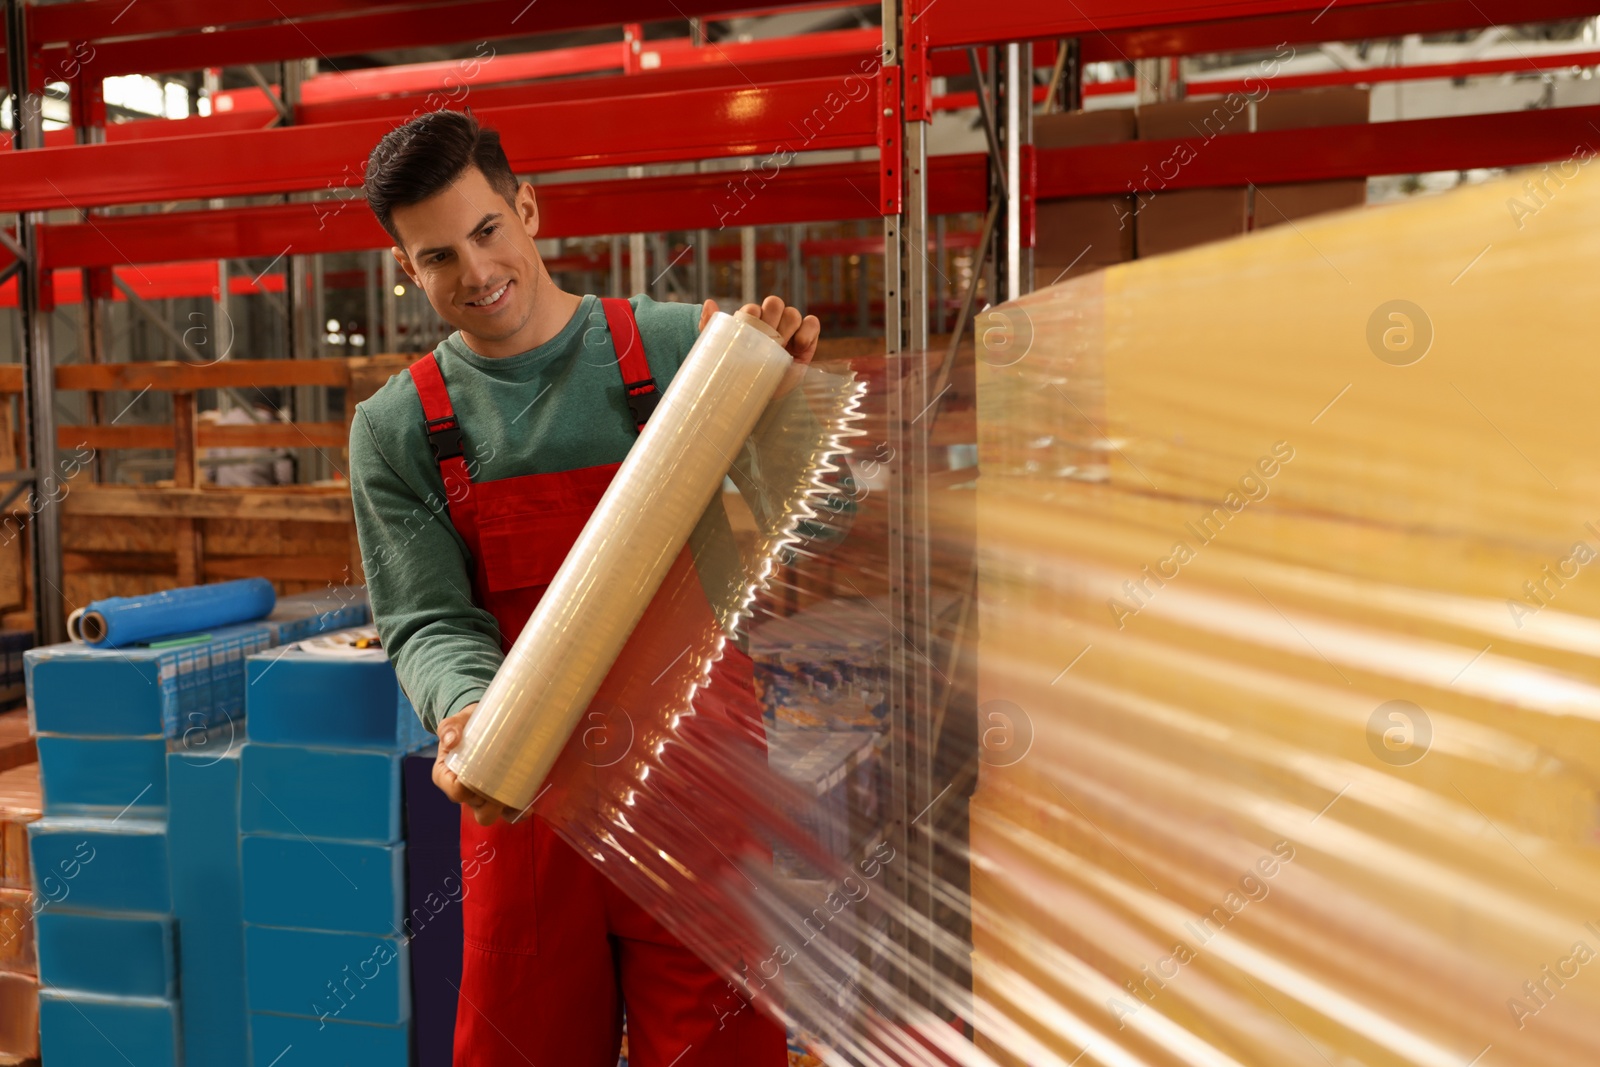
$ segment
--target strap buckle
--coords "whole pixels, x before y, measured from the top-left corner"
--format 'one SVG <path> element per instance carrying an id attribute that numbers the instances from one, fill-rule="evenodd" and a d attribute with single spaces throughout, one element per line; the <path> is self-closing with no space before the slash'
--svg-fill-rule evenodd
<path id="1" fill-rule="evenodd" d="M 656 385 L 655 379 L 651 377 L 640 381 L 625 384 L 627 404 L 637 426 L 642 428 L 658 405 L 661 395 Z"/>
<path id="2" fill-rule="evenodd" d="M 463 443 L 462 432 L 454 415 L 427 422 L 428 440 L 436 462 L 463 456 Z"/>

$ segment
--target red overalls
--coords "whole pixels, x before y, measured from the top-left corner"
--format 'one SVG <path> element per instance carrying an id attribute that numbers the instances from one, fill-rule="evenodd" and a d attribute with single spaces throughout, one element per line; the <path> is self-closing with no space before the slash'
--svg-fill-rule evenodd
<path id="1" fill-rule="evenodd" d="M 462 900 L 465 946 L 453 1057 L 457 1067 L 616 1067 L 624 1000 L 627 1004 L 630 1067 L 778 1067 L 788 1061 L 783 1031 L 752 1008 L 728 1014 L 729 984 L 602 875 L 538 816 L 482 828 L 462 809 L 461 855 L 476 871 Z M 435 358 L 431 353 L 410 367 L 446 487 L 450 519 L 473 553 L 475 600 L 495 616 L 508 651 L 620 464 L 473 483 L 461 450 L 461 431 Z M 641 427 L 658 396 L 630 304 L 624 300 L 602 300 L 630 410 Z M 759 722 L 759 710 L 749 684 L 750 660 L 729 646 L 716 670 L 750 701 L 740 712 Z"/>

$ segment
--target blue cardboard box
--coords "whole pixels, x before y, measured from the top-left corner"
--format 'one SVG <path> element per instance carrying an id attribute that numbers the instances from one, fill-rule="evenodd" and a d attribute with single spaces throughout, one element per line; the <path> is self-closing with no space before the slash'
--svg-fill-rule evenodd
<path id="1" fill-rule="evenodd" d="M 241 826 L 246 834 L 263 833 L 388 844 L 400 840 L 400 755 L 376 751 L 321 749 L 248 743 L 242 750 Z"/>
<path id="2" fill-rule="evenodd" d="M 246 925 L 247 994 L 252 1013 L 264 1012 L 354 1023 L 401 1025 L 410 1020 L 409 959 L 406 943 L 400 938 L 284 929 Z"/>
<path id="3" fill-rule="evenodd" d="M 248 730 L 250 740 L 264 743 L 339 748 L 364 748 L 404 753 L 431 743 L 431 738 L 398 684 L 391 662 L 380 649 L 357 650 L 351 643 L 360 636 L 377 637 L 373 628 L 337 632 L 249 657 Z"/>
<path id="4" fill-rule="evenodd" d="M 40 1000 L 41 1062 L 57 1067 L 179 1067 L 176 1004 L 168 999 L 142 998 L 107 998 L 42 989 Z"/>
<path id="5" fill-rule="evenodd" d="M 256 1067 L 288 1067 L 291 1063 L 296 1067 L 404 1067 L 409 1061 L 409 1029 L 406 1025 L 390 1026 L 344 1022 L 338 1019 L 277 1015 L 258 1013 L 251 1016 L 252 1059 Z"/>
<path id="6" fill-rule="evenodd" d="M 240 747 L 222 743 L 211 751 L 179 751 L 167 755 L 171 804 L 168 831 L 173 908 L 177 926 L 181 975 L 181 1014 L 185 1067 L 236 1067 L 247 1062 L 249 1042 L 245 986 L 241 872 L 239 849 Z"/>
<path id="7" fill-rule="evenodd" d="M 118 997 L 171 998 L 176 982 L 172 920 L 165 916 L 119 915 L 75 912 L 58 908 L 45 908 L 37 915 L 35 933 L 41 987 Z"/>
<path id="8" fill-rule="evenodd" d="M 314 590 L 279 598 L 272 613 L 263 621 L 273 628 L 274 644 L 283 645 L 327 632 L 365 625 L 372 620 L 366 587 L 330 584 L 326 589 Z"/>
<path id="9" fill-rule="evenodd" d="M 244 701 L 244 658 L 272 646 L 274 630 L 266 624 L 252 623 L 212 630 L 204 641 L 163 648 L 140 646 L 105 650 L 71 642 L 32 649 L 24 655 L 29 707 L 35 732 L 96 736 L 166 736 L 174 739 L 195 728 L 205 729 L 241 717 Z"/>
<path id="10" fill-rule="evenodd" d="M 47 816 L 28 825 L 33 892 L 47 901 L 46 907 L 62 907 L 78 910 L 165 915 L 171 912 L 166 824 L 162 821 L 130 817 L 112 819 L 66 816 Z"/>
<path id="11" fill-rule="evenodd" d="M 392 935 L 399 933 L 405 902 L 404 873 L 405 845 L 362 844 L 291 837 L 252 835 L 243 840 L 244 916 L 246 923 L 327 931 Z"/>
<path id="12" fill-rule="evenodd" d="M 36 738 L 44 798 L 44 812 L 51 814 L 94 814 L 103 816 L 158 814 L 165 809 L 168 799 L 167 762 L 168 745 L 165 736 L 141 737 L 97 737 L 46 735 Z"/>

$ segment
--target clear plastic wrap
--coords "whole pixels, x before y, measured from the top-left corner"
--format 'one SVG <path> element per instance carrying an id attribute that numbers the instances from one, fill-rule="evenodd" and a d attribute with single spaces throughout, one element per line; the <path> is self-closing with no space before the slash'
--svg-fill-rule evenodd
<path id="1" fill-rule="evenodd" d="M 1586 281 L 1600 258 L 1600 190 L 1579 175 L 1531 202 L 1522 178 L 1391 208 L 1329 217 L 1085 277 L 986 313 L 975 358 L 918 354 L 812 369 L 771 427 L 790 427 L 790 463 L 751 467 L 742 494 L 792 503 L 752 541 L 711 625 L 661 643 L 662 672 L 640 690 L 678 696 L 626 702 L 627 744 L 603 751 L 581 729 L 563 751 L 534 810 L 730 979 L 718 1014 L 760 1009 L 787 1023 L 814 1062 L 846 1064 L 1587 1066 L 1600 1060 L 1600 804 L 1600 577 L 1600 467 Z M 760 729 L 718 666 L 746 644 L 754 662 Z M 650 611 L 673 604 L 670 582 Z"/>
<path id="2" fill-rule="evenodd" d="M 717 315 L 701 335 L 544 594 L 470 721 L 462 746 L 449 756 L 450 767 L 465 784 L 517 811 L 528 807 L 559 752 L 597 693 L 634 631 L 642 642 L 677 640 L 670 624 L 681 601 L 671 594 L 696 582 L 687 542 L 727 474 L 733 453 L 741 449 L 793 363 L 775 332 L 758 318 L 741 312 L 737 316 Z M 665 580 L 669 591 L 652 617 L 647 607 Z"/>

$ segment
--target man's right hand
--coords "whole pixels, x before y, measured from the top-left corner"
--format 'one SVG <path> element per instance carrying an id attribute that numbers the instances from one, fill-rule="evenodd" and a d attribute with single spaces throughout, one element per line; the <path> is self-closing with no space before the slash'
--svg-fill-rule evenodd
<path id="1" fill-rule="evenodd" d="M 446 756 L 460 744 L 470 716 L 477 707 L 476 702 L 444 720 L 438 730 L 438 752 L 432 774 L 433 782 L 451 801 L 468 807 L 479 825 L 488 826 L 503 818 L 508 822 L 513 822 L 522 814 L 476 792 L 463 784 L 445 762 Z"/>

